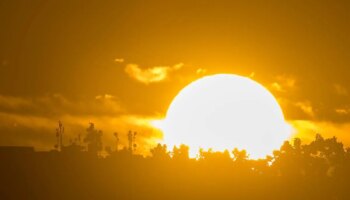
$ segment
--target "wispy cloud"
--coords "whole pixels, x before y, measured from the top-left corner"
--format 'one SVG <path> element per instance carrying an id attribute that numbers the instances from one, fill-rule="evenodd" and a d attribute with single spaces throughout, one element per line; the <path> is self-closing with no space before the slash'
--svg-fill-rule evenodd
<path id="1" fill-rule="evenodd" d="M 275 91 L 280 92 L 287 92 L 296 87 L 296 79 L 291 76 L 284 75 L 280 75 L 278 76 L 277 76 L 275 81 L 272 84 L 271 82 L 270 88 Z"/>
<path id="2" fill-rule="evenodd" d="M 202 68 L 198 68 L 196 71 L 196 74 L 201 75 L 203 75 L 207 73 L 207 69 Z"/>
<path id="3" fill-rule="evenodd" d="M 350 113 L 350 109 L 348 108 L 339 108 L 335 109 L 335 112 L 340 115 L 348 115 Z"/>
<path id="4" fill-rule="evenodd" d="M 304 102 L 299 102 L 295 103 L 295 106 L 299 108 L 306 114 L 311 117 L 314 117 L 315 115 L 314 110 L 310 102 L 308 101 L 302 101 Z"/>
<path id="5" fill-rule="evenodd" d="M 276 82 L 274 82 L 271 84 L 271 88 L 276 91 L 280 92 L 284 92 L 284 90 L 280 84 Z"/>
<path id="6" fill-rule="evenodd" d="M 68 99 L 64 96 L 60 94 L 48 94 L 48 95 L 33 97 L 20 97 L 6 96 L 0 95 L 0 112 L 13 113 L 26 115 L 45 116 L 58 116 L 63 114 L 72 113 L 75 115 L 94 115 L 98 116 L 105 115 L 114 115 L 119 114 L 124 112 L 124 109 L 119 100 L 119 99 L 110 94 L 98 95 L 94 98 L 86 98 L 78 100 L 74 100 Z"/>
<path id="7" fill-rule="evenodd" d="M 119 63 L 123 63 L 125 61 L 124 58 L 116 58 L 115 57 L 114 62 Z"/>
<path id="8" fill-rule="evenodd" d="M 125 68 L 125 72 L 132 78 L 142 83 L 147 84 L 156 83 L 164 81 L 168 79 L 171 72 L 178 70 L 182 68 L 184 64 L 182 63 L 178 63 L 178 64 L 171 66 L 156 66 L 144 69 L 140 67 L 136 64 L 128 64 Z"/>
<path id="9" fill-rule="evenodd" d="M 255 72 L 254 71 L 250 73 L 248 77 L 250 78 L 254 78 L 255 76 Z"/>

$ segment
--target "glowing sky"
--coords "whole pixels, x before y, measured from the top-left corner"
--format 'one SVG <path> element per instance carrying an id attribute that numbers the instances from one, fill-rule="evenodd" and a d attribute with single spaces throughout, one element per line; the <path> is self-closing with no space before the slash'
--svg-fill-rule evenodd
<path id="1" fill-rule="evenodd" d="M 350 25 L 350 3 L 346 1 L 228 1 L 188 0 L 166 1 L 161 0 L 82 1 L 36 1 L 13 0 L 14 1 L 0 1 L 0 145 L 33 145 L 45 147 L 51 146 L 55 124 L 59 119 L 63 120 L 71 134 L 84 133 L 89 121 L 94 121 L 97 127 L 105 131 L 105 136 L 112 138 L 112 131 L 125 131 L 130 128 L 141 130 L 140 142 L 150 143 L 161 136 L 148 128 L 144 131 L 144 125 L 147 120 L 163 116 L 172 99 L 180 89 L 192 81 L 205 75 L 219 73 L 232 73 L 250 77 L 265 86 L 277 97 L 287 119 L 291 123 L 300 131 L 299 136 L 305 138 L 313 137 L 314 133 L 318 131 L 327 136 L 335 135 L 350 145 L 350 137 L 348 133 L 350 129 L 349 81 Z"/>

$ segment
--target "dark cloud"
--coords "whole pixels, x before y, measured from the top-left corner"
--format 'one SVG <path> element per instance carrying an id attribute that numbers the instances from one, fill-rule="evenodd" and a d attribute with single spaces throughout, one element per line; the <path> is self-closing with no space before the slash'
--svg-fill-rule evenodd
<path id="1" fill-rule="evenodd" d="M 124 112 L 125 112 L 120 104 L 120 101 L 115 97 L 111 95 L 107 94 L 102 95 L 98 95 L 94 98 L 86 99 L 75 101 L 69 100 L 60 94 L 51 94 L 53 95 L 48 95 L 36 97 L 22 97 L 4 96 L 0 96 L 0 108 L 3 112 L 10 113 L 26 115 L 49 117 L 55 117 L 63 115 L 68 113 L 73 114 L 78 116 L 83 115 L 105 116 L 107 115 L 112 116 L 119 115 Z"/>

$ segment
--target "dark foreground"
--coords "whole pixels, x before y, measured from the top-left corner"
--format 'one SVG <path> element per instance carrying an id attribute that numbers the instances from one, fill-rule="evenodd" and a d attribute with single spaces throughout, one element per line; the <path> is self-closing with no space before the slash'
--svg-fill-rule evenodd
<path id="1" fill-rule="evenodd" d="M 313 143 L 306 145 L 301 145 L 300 140 L 295 140 L 293 144 L 286 143 L 270 157 L 260 160 L 249 160 L 244 151 L 233 150 L 231 159 L 229 152 L 202 152 L 197 160 L 188 158 L 188 148 L 184 146 L 174 149 L 171 155 L 166 151 L 166 147 L 161 145 L 151 150 L 152 156 L 146 158 L 132 154 L 131 151 L 125 150 L 111 153 L 111 155 L 105 158 L 98 157 L 94 153 L 81 151 L 73 148 L 68 148 L 60 152 L 56 151 L 48 152 L 35 152 L 30 148 L 0 147 L 0 199 L 63 199 L 67 200 L 90 199 L 150 199 L 155 200 L 190 199 L 270 199 L 274 200 L 327 199 L 350 199 L 350 151 L 344 149 L 342 144 L 337 142 L 335 138 L 325 139 L 318 135 Z"/>

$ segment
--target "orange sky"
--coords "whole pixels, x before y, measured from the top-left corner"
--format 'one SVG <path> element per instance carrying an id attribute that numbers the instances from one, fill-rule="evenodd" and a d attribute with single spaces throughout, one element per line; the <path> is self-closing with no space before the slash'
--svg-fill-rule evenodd
<path id="1" fill-rule="evenodd" d="M 161 134 L 147 126 L 149 119 L 163 117 L 172 99 L 180 89 L 192 81 L 205 75 L 219 73 L 232 73 L 250 77 L 261 83 L 273 93 L 280 103 L 287 119 L 299 132 L 299 136 L 309 140 L 317 131 L 327 136 L 336 136 L 350 146 L 350 137 L 347 132 L 350 128 L 349 83 L 350 12 L 350 3 L 346 1 L 230 1 L 187 0 L 171 1 L 154 0 L 150 1 L 132 0 L 94 2 L 78 1 L 34 1 L 14 0 L 0 3 L 0 92 L 0 145 L 34 145 L 43 149 L 52 148 L 54 141 L 54 130 L 58 120 L 62 120 L 67 130 L 66 141 L 85 131 L 90 121 L 103 130 L 106 140 L 111 143 L 113 131 L 124 132 L 131 128 L 140 131 L 139 143 L 151 144 L 161 138 Z"/>

